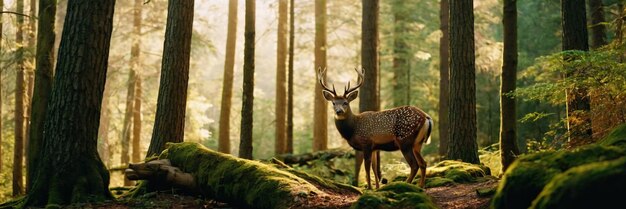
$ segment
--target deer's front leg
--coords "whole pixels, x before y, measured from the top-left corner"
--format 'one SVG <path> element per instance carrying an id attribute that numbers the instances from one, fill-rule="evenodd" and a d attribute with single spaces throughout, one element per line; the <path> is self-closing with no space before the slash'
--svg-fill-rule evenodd
<path id="1" fill-rule="evenodd" d="M 364 149 L 363 151 L 364 155 L 365 169 L 367 185 L 367 188 L 369 189 L 373 188 L 371 187 L 370 176 L 370 171 L 372 160 L 372 153 L 371 149 Z"/>
<path id="2" fill-rule="evenodd" d="M 372 155 L 372 165 L 374 173 L 376 189 L 380 188 L 379 187 L 380 175 L 379 163 L 380 163 L 379 155 L 379 151 L 374 151 Z"/>

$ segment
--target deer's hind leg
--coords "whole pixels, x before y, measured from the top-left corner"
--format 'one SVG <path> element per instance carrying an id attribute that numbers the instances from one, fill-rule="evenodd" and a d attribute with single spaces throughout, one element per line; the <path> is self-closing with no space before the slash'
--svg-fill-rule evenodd
<path id="1" fill-rule="evenodd" d="M 374 151 L 372 155 L 372 167 L 374 172 L 375 184 L 377 190 L 379 188 L 380 174 L 381 176 L 380 169 L 380 156 L 379 151 Z"/>
<path id="2" fill-rule="evenodd" d="M 411 183 L 416 175 L 419 167 L 418 164 L 418 162 L 415 157 L 413 151 L 411 147 L 407 147 L 409 148 L 402 148 L 401 150 L 403 155 L 405 159 L 409 165 L 411 169 L 411 171 L 409 176 L 407 179 L 407 183 Z"/>
<path id="3" fill-rule="evenodd" d="M 413 149 L 413 153 L 418 164 L 420 172 L 420 187 L 424 188 L 425 182 L 426 170 L 427 164 L 426 162 L 421 155 L 421 145 L 417 146 L 416 145 Z"/>
<path id="4" fill-rule="evenodd" d="M 370 170 L 372 162 L 372 151 L 370 150 L 363 150 L 364 156 L 365 171 L 366 175 L 367 187 L 369 189 L 373 188 L 371 186 Z M 377 183 L 378 185 L 378 182 Z"/>

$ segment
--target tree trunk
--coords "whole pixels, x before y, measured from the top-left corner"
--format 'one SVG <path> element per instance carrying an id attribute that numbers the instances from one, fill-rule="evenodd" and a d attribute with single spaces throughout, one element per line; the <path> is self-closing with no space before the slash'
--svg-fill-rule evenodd
<path id="1" fill-rule="evenodd" d="M 440 5 L 440 30 L 442 31 L 442 35 L 440 39 L 439 52 L 440 56 L 439 77 L 440 75 L 439 108 L 438 112 L 439 114 L 439 128 L 440 142 L 438 152 L 440 156 L 447 158 L 447 150 L 449 142 L 449 96 L 450 92 L 449 81 L 449 56 L 450 52 L 449 23 L 450 19 L 449 0 L 441 0 Z"/>
<path id="2" fill-rule="evenodd" d="M 98 130 L 98 150 L 99 156 L 107 168 L 111 166 L 109 141 L 108 137 L 110 120 L 109 101 L 110 96 L 111 98 L 110 87 L 110 82 L 105 83 L 105 89 L 103 94 L 103 98 L 101 108 L 101 113 L 99 125 Z"/>
<path id="3" fill-rule="evenodd" d="M 245 26 L 244 35 L 245 39 L 244 46 L 244 73 L 243 84 L 241 121 L 239 155 L 242 158 L 249 159 L 253 159 L 252 131 L 253 133 L 253 110 L 254 88 L 254 73 L 255 67 L 254 63 L 255 47 L 255 4 L 255 0 L 246 0 L 245 7 Z"/>
<path id="4" fill-rule="evenodd" d="M 607 44 L 605 19 L 604 14 L 604 10 L 602 0 L 588 0 L 589 9 L 591 20 L 591 26 L 590 26 L 592 34 L 591 41 L 591 48 L 596 49 L 601 47 Z"/>
<path id="5" fill-rule="evenodd" d="M 362 23 L 361 60 L 362 66 L 365 71 L 363 85 L 360 90 L 359 97 L 359 112 L 372 111 L 376 111 L 380 110 L 379 79 L 379 56 L 378 52 L 379 48 L 379 36 L 378 32 L 379 14 L 379 0 L 362 0 Z M 355 178 L 354 185 L 358 184 L 360 168 L 363 161 L 363 153 L 359 151 L 356 151 L 355 164 Z M 380 173 L 380 163 L 376 163 L 377 167 L 373 169 L 376 172 Z M 380 153 L 375 151 L 376 160 L 380 161 Z"/>
<path id="6" fill-rule="evenodd" d="M 518 60 L 517 57 L 517 11 L 516 0 L 505 0 L 503 10 L 504 43 L 503 62 L 501 79 L 500 102 L 501 119 L 500 132 L 500 144 L 502 167 L 503 174 L 508 167 L 517 157 L 520 153 L 517 143 L 516 134 L 516 107 L 515 98 L 507 94 L 515 91 L 516 85 L 516 77 Z"/>
<path id="7" fill-rule="evenodd" d="M 3 122 L 2 115 L 2 89 L 2 74 L 0 71 L 0 131 L 2 131 L 2 120 Z M 0 39 L 1 41 L 2 40 L 3 28 L 3 21 L 2 16 L 4 15 L 0 15 Z M 0 156 L 3 156 L 2 144 L 2 140 L 3 140 L 2 134 L 0 134 Z M 0 157 L 0 173 L 2 173 L 2 169 L 4 165 L 4 158 Z M 4 0 L 0 0 L 0 8 L 4 8 Z M 2 50 L 2 42 L 0 41 L 0 53 Z"/>
<path id="8" fill-rule="evenodd" d="M 39 154 L 42 148 L 44 122 L 46 117 L 47 105 L 51 94 L 53 78 L 54 48 L 54 41 L 56 36 L 54 30 L 55 24 L 56 4 L 56 0 L 39 0 L 40 9 L 38 12 L 38 27 L 37 38 L 35 76 L 32 101 L 30 115 L 29 141 L 28 152 L 27 181 L 32 183 L 35 176 L 36 167 L 39 163 L 40 158 Z M 28 189 L 32 189 L 32 184 L 28 184 Z"/>
<path id="9" fill-rule="evenodd" d="M 590 113 L 590 99 L 586 87 L 578 86 L 567 91 L 567 116 L 568 122 L 569 142 L 575 144 L 592 139 L 592 133 Z M 584 0 L 568 0 L 562 2 L 563 45 L 562 45 L 563 51 L 572 50 L 589 51 L 585 4 Z M 580 69 L 569 69 L 566 77 L 578 76 Z M 567 61 L 574 61 L 576 58 L 572 56 L 567 56 L 563 58 Z"/>
<path id="10" fill-rule="evenodd" d="M 407 42 L 407 26 L 408 24 L 406 19 L 408 10 L 404 4 L 403 0 L 397 0 L 392 3 L 392 7 L 394 19 L 394 34 L 393 38 L 394 43 L 393 52 L 393 68 L 394 78 L 392 82 L 393 88 L 393 103 L 394 107 L 404 106 L 410 104 L 410 89 L 409 76 L 410 72 L 408 55 L 410 54 L 410 48 Z"/>
<path id="11" fill-rule="evenodd" d="M 135 68 L 131 67 L 127 83 L 127 93 L 125 111 L 122 127 L 121 146 L 121 157 L 120 157 L 122 165 L 127 165 L 130 161 L 130 151 L 131 131 L 132 125 L 131 127 L 133 113 L 132 113 L 134 105 L 134 93 L 135 81 L 134 83 L 135 77 Z M 127 180 L 129 179 L 124 179 L 124 186 L 130 186 L 131 182 Z M 132 51 L 131 54 L 131 64 L 132 62 Z"/>
<path id="12" fill-rule="evenodd" d="M 293 153 L 293 93 L 294 89 L 293 84 L 294 62 L 294 50 L 295 28 L 295 8 L 294 10 L 295 4 L 294 0 L 290 0 L 290 9 L 289 14 L 290 19 L 289 22 L 290 26 L 289 33 L 289 49 L 288 71 L 287 92 L 288 96 L 287 103 L 287 126 L 286 130 L 287 134 L 286 143 L 286 153 Z"/>
<path id="13" fill-rule="evenodd" d="M 164 186 L 175 186 L 183 189 L 188 192 L 204 194 L 207 198 L 211 198 L 221 202 L 225 202 L 239 208 L 348 208 L 361 193 L 357 188 L 327 180 L 298 171 L 277 160 L 273 160 L 274 164 L 266 164 L 255 161 L 241 159 L 207 149 L 200 144 L 188 142 L 173 144 L 161 155 L 160 159 L 140 164 L 131 164 L 125 173 L 129 178 L 138 179 L 145 179 L 151 183 L 156 182 Z M 190 157 L 196 160 L 189 161 Z M 165 175 L 171 177 L 166 179 Z"/>
<path id="14" fill-rule="evenodd" d="M 479 160 L 477 150 L 478 150 L 476 138 L 476 114 L 475 61 L 473 0 L 455 0 L 450 2 L 450 14 L 455 14 L 450 16 L 450 105 L 449 117 L 450 125 L 450 142 L 448 148 L 447 155 L 448 159 L 478 164 Z"/>
<path id="15" fill-rule="evenodd" d="M 23 41 L 24 16 L 18 15 L 16 16 L 17 22 L 17 30 L 15 42 L 17 46 L 16 55 L 16 78 L 15 103 L 14 120 L 15 124 L 14 131 L 14 149 L 13 172 L 13 196 L 17 196 L 23 193 L 24 189 L 23 184 L 23 174 L 22 167 L 23 169 L 24 135 L 24 98 L 25 86 L 24 77 L 25 63 Z M 16 12 L 22 14 L 24 13 L 24 0 L 17 0 Z"/>
<path id="16" fill-rule="evenodd" d="M 314 48 L 315 62 L 314 70 L 327 67 L 327 26 L 326 22 L 327 15 L 326 8 L 327 0 L 315 0 L 315 44 Z M 327 101 L 323 98 L 321 85 L 317 82 L 315 82 L 314 99 L 313 144 L 313 151 L 318 151 L 327 149 L 327 132 L 328 134 L 327 125 Z M 316 81 L 319 80 L 316 72 Z"/>
<path id="17" fill-rule="evenodd" d="M 108 190 L 109 174 L 97 153 L 97 135 L 101 104 L 106 76 L 114 7 L 115 1 L 111 0 L 106 1 L 72 0 L 68 2 L 66 21 L 60 47 L 56 74 L 45 122 L 41 156 L 41 160 L 36 167 L 34 183 L 26 199 L 26 207 L 32 206 L 36 207 L 62 205 L 78 202 L 95 201 L 113 198 Z"/>
<path id="18" fill-rule="evenodd" d="M 31 174 L 29 172 L 28 167 L 30 167 L 29 153 L 27 152 L 31 149 L 29 148 L 30 142 L 29 140 L 30 136 L 30 131 L 32 103 L 34 86 L 34 78 L 36 50 L 36 24 L 37 22 L 35 18 L 29 18 L 28 37 L 27 47 L 30 55 L 28 57 L 26 62 L 28 67 L 25 69 L 26 73 L 26 83 L 24 115 L 24 124 L 25 122 L 24 131 L 24 151 L 26 174 L 26 181 L 25 188 L 27 193 L 30 187 L 32 178 L 30 178 Z M 37 17 L 37 0 L 30 0 L 29 7 L 30 5 L 29 16 L 32 17 Z"/>
<path id="19" fill-rule="evenodd" d="M 162 68 L 155 120 L 151 142 L 148 151 L 147 156 L 158 155 L 164 148 L 165 142 L 182 142 L 184 135 L 185 116 L 189 70 L 190 50 L 194 10 L 194 0 L 172 0 L 168 2 L 168 14 L 162 64 Z"/>
<path id="20" fill-rule="evenodd" d="M 282 154 L 286 152 L 286 113 L 285 109 L 287 101 L 286 92 L 286 71 L 287 43 L 286 39 L 287 31 L 287 15 L 288 0 L 279 0 L 279 9 L 277 43 L 277 63 L 276 86 L 276 101 L 275 105 L 276 123 L 276 129 L 275 154 Z"/>
<path id="21" fill-rule="evenodd" d="M 133 36 L 131 51 L 131 63 L 132 71 L 135 72 L 133 91 L 134 91 L 133 95 L 134 97 L 132 114 L 132 136 L 131 141 L 132 147 L 131 158 L 131 162 L 139 162 L 141 159 L 141 124 L 142 120 L 141 116 L 142 86 L 142 79 L 140 71 L 141 67 L 141 42 L 142 10 L 143 0 L 135 0 L 133 12 Z"/>
<path id="22" fill-rule="evenodd" d="M 238 0 L 230 0 L 229 5 L 227 35 L 225 59 L 222 93 L 220 115 L 219 130 L 218 151 L 224 153 L 230 153 L 231 150 L 230 145 L 230 119 L 232 100 L 233 79 L 234 75 L 233 76 L 235 58 L 236 42 L 237 14 Z"/>

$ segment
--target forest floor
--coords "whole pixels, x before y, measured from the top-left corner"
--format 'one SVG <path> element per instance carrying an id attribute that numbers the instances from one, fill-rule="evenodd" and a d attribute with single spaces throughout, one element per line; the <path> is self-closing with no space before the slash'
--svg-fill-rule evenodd
<path id="1" fill-rule="evenodd" d="M 150 193 L 137 198 L 124 199 L 95 204 L 87 204 L 73 205 L 67 208 L 89 208 L 112 209 L 143 208 L 163 208 L 184 209 L 207 208 L 235 208 L 227 204 L 201 198 L 176 194 L 169 192 L 162 192 L 160 193 Z M 477 190 L 484 189 L 492 189 L 496 187 L 498 183 L 498 179 L 490 179 L 486 181 L 474 183 L 460 184 L 426 189 L 426 192 L 432 199 L 434 203 L 443 209 L 477 209 L 488 208 L 492 196 L 482 197 L 478 194 Z M 353 196 L 347 199 L 355 200 Z M 344 204 L 336 204 L 338 205 L 347 206 Z"/>

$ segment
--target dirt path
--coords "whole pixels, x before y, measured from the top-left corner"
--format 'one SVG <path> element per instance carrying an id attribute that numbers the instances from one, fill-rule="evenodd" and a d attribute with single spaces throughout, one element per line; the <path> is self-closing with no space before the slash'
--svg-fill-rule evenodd
<path id="1" fill-rule="evenodd" d="M 497 186 L 498 181 L 494 179 L 490 179 L 484 182 L 465 184 L 459 184 L 450 186 L 433 188 L 427 189 L 426 192 L 432 198 L 433 202 L 443 209 L 478 209 L 489 208 L 489 202 L 492 197 L 478 197 L 476 190 L 479 189 L 493 188 Z"/>

